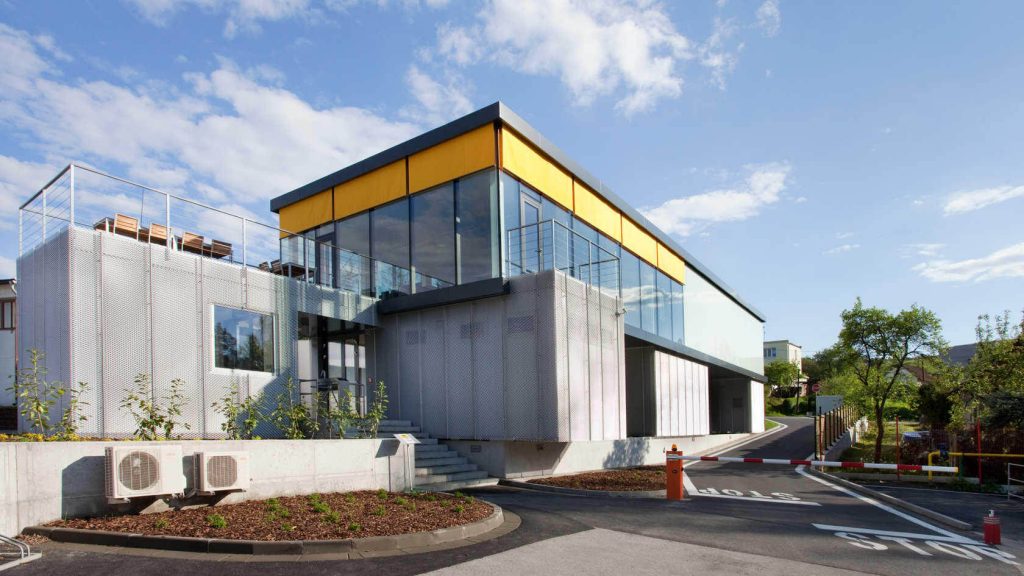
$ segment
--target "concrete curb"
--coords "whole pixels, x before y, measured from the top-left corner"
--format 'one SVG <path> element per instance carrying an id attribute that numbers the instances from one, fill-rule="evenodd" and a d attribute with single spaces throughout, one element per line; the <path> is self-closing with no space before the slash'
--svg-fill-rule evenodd
<path id="1" fill-rule="evenodd" d="M 421 552 L 430 547 L 448 544 L 481 536 L 501 526 L 504 522 L 503 510 L 497 505 L 487 502 L 494 509 L 489 517 L 474 523 L 418 533 L 339 540 L 305 541 L 269 541 L 235 540 L 170 536 L 152 536 L 139 534 L 40 526 L 26 527 L 23 534 L 44 536 L 56 542 L 201 553 L 264 555 L 303 555 L 388 552 Z"/>
<path id="2" fill-rule="evenodd" d="M 861 485 L 813 468 L 808 468 L 808 472 L 815 475 L 829 480 L 849 489 L 878 500 L 905 510 L 928 518 L 944 525 L 960 530 L 971 530 L 972 525 L 926 508 L 910 503 L 906 501 L 871 489 Z"/>
<path id="3" fill-rule="evenodd" d="M 500 485 L 535 491 L 577 496 L 592 496 L 622 498 L 653 498 L 664 499 L 666 496 L 666 490 L 645 491 L 608 491 L 581 489 L 553 486 L 521 481 L 502 479 L 499 483 Z"/>

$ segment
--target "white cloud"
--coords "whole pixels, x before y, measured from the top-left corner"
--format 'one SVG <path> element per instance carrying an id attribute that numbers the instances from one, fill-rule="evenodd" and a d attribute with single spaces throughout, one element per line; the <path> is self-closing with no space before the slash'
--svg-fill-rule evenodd
<path id="1" fill-rule="evenodd" d="M 796 198 L 795 198 L 794 202 L 798 204 L 804 203 L 808 201 L 808 198 L 804 196 L 800 196 Z"/>
<path id="2" fill-rule="evenodd" d="M 904 245 L 900 250 L 901 257 L 908 258 L 916 256 L 930 258 L 937 256 L 945 244 L 941 243 L 913 243 Z"/>
<path id="3" fill-rule="evenodd" d="M 1024 197 L 1024 186 L 1001 186 L 954 193 L 947 201 L 943 210 L 946 215 L 965 213 L 1010 200 L 1015 198 Z"/>
<path id="4" fill-rule="evenodd" d="M 694 57 L 689 40 L 677 31 L 661 4 L 643 0 L 617 3 L 605 0 L 586 2 L 575 0 L 491 0 L 478 14 L 479 24 L 468 27 L 443 26 L 439 29 L 438 52 L 455 64 L 464 65 L 484 59 L 529 75 L 559 77 L 577 105 L 588 105 L 601 96 L 618 93 L 616 107 L 627 115 L 651 109 L 659 100 L 678 97 L 682 93 L 683 81 L 678 69 L 680 62 Z"/>
<path id="5" fill-rule="evenodd" d="M 182 88 L 150 89 L 145 81 L 135 86 L 96 81 L 68 80 L 29 35 L 0 24 L 0 56 L 19 55 L 14 64 L 0 68 L 0 124 L 13 139 L 24 139 L 48 158 L 88 161 L 112 171 L 127 171 L 127 176 L 195 197 L 198 190 L 223 190 L 226 200 L 244 203 L 265 214 L 266 200 L 415 135 L 422 128 L 410 122 L 388 119 L 366 109 L 342 106 L 318 108 L 275 84 L 274 71 L 262 67 L 244 72 L 225 59 L 212 72 L 188 74 Z M 19 168 L 33 172 L 28 193 L 20 183 L 15 191 L 20 199 L 43 184 L 55 170 L 44 177 L 28 162 Z"/>
<path id="6" fill-rule="evenodd" d="M 934 282 L 964 282 L 971 281 L 978 282 L 1000 278 L 1024 277 L 1024 243 L 1019 243 L 996 251 L 984 257 L 954 261 L 942 259 L 923 262 L 913 267 L 920 275 Z"/>
<path id="7" fill-rule="evenodd" d="M 765 36 L 772 37 L 777 35 L 781 27 L 781 14 L 777 0 L 767 0 L 760 5 L 756 12 L 757 26 L 761 29 Z"/>
<path id="8" fill-rule="evenodd" d="M 745 220 L 757 215 L 762 207 L 777 202 L 786 185 L 790 169 L 788 163 L 746 167 L 750 173 L 745 180 L 730 188 L 714 190 L 695 195 L 671 199 L 656 207 L 641 210 L 642 214 L 665 232 L 685 236 L 700 231 L 711 223 Z"/>
<path id="9" fill-rule="evenodd" d="M 725 89 L 727 75 L 733 71 L 738 61 L 738 53 L 744 48 L 742 43 L 732 48 L 728 42 L 738 29 L 731 20 L 724 20 L 716 17 L 714 23 L 713 30 L 708 39 L 699 46 L 697 52 L 700 64 L 710 71 L 712 84 L 723 90 Z"/>
<path id="10" fill-rule="evenodd" d="M 417 66 L 413 65 L 407 70 L 406 81 L 413 96 L 418 101 L 418 106 L 410 107 L 403 110 L 402 115 L 417 122 L 432 125 L 439 125 L 472 111 L 473 106 L 470 100 L 462 91 L 461 86 L 467 85 L 458 76 L 448 73 L 444 84 L 436 80 Z"/>
<path id="11" fill-rule="evenodd" d="M 854 244 L 849 243 L 836 246 L 823 252 L 823 254 L 827 255 L 831 255 L 844 253 L 852 251 L 860 248 L 860 244 Z"/>
<path id="12" fill-rule="evenodd" d="M 854 233 L 850 232 L 839 232 L 835 234 L 836 239 L 842 240 L 854 236 Z"/>
<path id="13" fill-rule="evenodd" d="M 19 206 L 57 174 L 59 168 L 56 164 L 25 162 L 8 156 L 0 155 L 0 229 L 11 229 L 15 227 L 17 222 L 17 213 Z"/>

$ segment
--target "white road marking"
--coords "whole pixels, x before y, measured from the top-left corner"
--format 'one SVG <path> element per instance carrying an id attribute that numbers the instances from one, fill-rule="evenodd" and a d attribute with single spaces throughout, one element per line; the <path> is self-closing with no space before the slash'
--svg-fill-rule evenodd
<path id="1" fill-rule="evenodd" d="M 877 507 L 883 510 L 920 526 L 934 531 L 948 538 L 958 539 L 962 539 L 963 537 L 933 525 L 908 514 L 902 512 L 871 498 L 864 496 L 846 488 L 832 483 L 817 477 L 806 472 L 803 465 L 795 467 L 797 473 L 816 482 L 822 484 Z"/>
<path id="2" fill-rule="evenodd" d="M 941 536 L 856 528 L 840 526 L 813 524 L 816 528 L 833 532 L 835 536 L 858 548 L 874 551 L 889 551 L 889 546 L 872 540 L 872 536 L 878 540 L 898 543 L 903 547 L 921 556 L 930 557 L 943 556 L 934 554 L 916 545 L 912 540 L 919 540 L 934 551 L 939 551 L 959 559 L 980 561 L 987 557 L 1012 566 L 1019 566 L 1013 554 L 977 543 L 965 538 L 953 539 Z"/>
<path id="3" fill-rule="evenodd" d="M 688 476 L 684 475 L 683 481 L 686 495 L 702 497 L 751 501 L 801 505 L 812 506 L 821 506 L 821 503 L 802 500 L 794 500 L 776 496 L 771 497 L 761 496 L 751 496 L 735 495 L 723 493 L 708 493 L 707 490 L 715 490 L 712 488 L 698 489 L 693 483 Z M 740 492 L 734 490 L 731 492 Z"/>
<path id="4" fill-rule="evenodd" d="M 813 526 L 821 530 L 832 532 L 838 532 L 864 534 L 887 537 L 937 541 L 965 544 L 979 544 L 978 542 L 962 536 L 957 535 L 945 536 L 938 536 L 931 534 L 924 534 L 851 527 L 812 523 Z"/>

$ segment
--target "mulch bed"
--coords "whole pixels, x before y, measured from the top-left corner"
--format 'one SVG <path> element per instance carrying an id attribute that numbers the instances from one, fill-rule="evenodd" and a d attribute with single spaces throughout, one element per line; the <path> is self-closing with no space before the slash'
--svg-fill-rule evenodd
<path id="1" fill-rule="evenodd" d="M 155 535 L 267 541 L 290 540 L 329 540 L 394 535 L 428 531 L 476 522 L 491 516 L 492 507 L 469 496 L 434 493 L 391 493 L 381 490 L 278 498 L 212 507 L 193 508 L 141 515 L 128 515 L 54 521 L 47 526 Z"/>
<path id="2" fill-rule="evenodd" d="M 665 466 L 645 466 L 636 468 L 610 470 L 532 480 L 529 482 L 551 486 L 579 489 L 609 491 L 645 491 L 664 490 L 666 487 Z"/>

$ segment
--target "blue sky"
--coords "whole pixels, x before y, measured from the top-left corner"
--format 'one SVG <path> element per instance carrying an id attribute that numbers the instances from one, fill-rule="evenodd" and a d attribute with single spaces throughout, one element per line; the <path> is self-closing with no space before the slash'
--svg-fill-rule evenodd
<path id="1" fill-rule="evenodd" d="M 836 3 L 775 1 L 637 2 L 509 0 L 476 3 L 438 0 L 245 0 L 28 2 L 0 0 L 0 273 L 12 276 L 17 249 L 17 206 L 73 158 L 162 189 L 272 221 L 268 199 L 476 108 L 500 99 L 653 220 L 768 316 L 767 338 L 790 338 L 812 352 L 835 341 L 839 313 L 861 295 L 866 304 L 896 309 L 916 302 L 938 313 L 951 343 L 971 342 L 977 315 L 1024 308 L 1024 33 L 1024 3 L 1014 2 L 954 3 Z"/>

